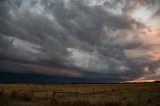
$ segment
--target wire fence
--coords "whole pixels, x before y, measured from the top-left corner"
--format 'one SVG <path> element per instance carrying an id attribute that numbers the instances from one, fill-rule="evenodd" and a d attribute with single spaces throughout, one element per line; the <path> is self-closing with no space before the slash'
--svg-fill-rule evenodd
<path id="1" fill-rule="evenodd" d="M 150 95 L 150 97 L 154 97 L 151 95 L 157 95 L 157 93 L 155 92 L 151 92 L 147 91 L 143 92 L 136 92 L 137 89 L 141 89 L 139 88 L 135 88 L 135 92 L 131 92 L 127 94 L 127 92 L 123 93 L 125 92 L 119 92 L 122 91 L 118 89 L 114 89 L 114 88 L 109 90 L 105 89 L 101 89 L 101 90 L 94 88 L 90 88 L 90 90 L 85 92 L 83 92 L 79 89 L 80 90 L 76 89 L 73 89 L 69 91 L 65 90 L 52 90 L 54 89 L 50 90 L 46 89 L 38 90 L 39 89 L 35 90 L 36 89 L 32 90 L 28 90 L 22 89 L 16 90 L 17 94 L 24 94 L 31 93 L 36 97 L 35 95 L 38 95 L 46 99 L 47 100 L 51 98 L 57 98 L 60 94 L 62 99 L 64 97 L 68 98 L 71 97 L 75 98 L 78 102 L 79 103 L 82 98 L 83 100 L 85 96 L 88 96 L 89 98 L 97 95 L 102 95 L 106 94 L 106 97 L 108 93 L 108 97 L 113 96 L 116 98 L 123 97 L 123 95 L 130 97 L 135 97 L 134 100 L 136 101 L 137 105 L 138 106 L 142 106 L 144 101 L 142 100 L 147 97 L 146 96 L 146 95 Z M 3 89 L 1 90 L 0 91 L 0 95 L 6 91 Z M 132 90 L 134 89 L 126 88 Z"/>

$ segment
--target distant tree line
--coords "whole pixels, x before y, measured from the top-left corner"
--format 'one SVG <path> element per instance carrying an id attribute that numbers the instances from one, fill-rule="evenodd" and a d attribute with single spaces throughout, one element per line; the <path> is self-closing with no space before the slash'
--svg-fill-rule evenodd
<path id="1" fill-rule="evenodd" d="M 154 83 L 160 83 L 160 81 L 154 81 Z"/>

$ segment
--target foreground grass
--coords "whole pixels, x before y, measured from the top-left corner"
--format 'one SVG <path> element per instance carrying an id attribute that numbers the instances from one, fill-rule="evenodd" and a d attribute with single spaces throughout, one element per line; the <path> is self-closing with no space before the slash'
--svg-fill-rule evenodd
<path id="1" fill-rule="evenodd" d="M 37 85 L 33 84 L 1 84 L 0 87 L 0 106 L 160 106 L 160 87 L 158 84 L 152 83 L 144 83 L 146 84 L 140 83 L 142 84 L 47 84 L 43 85 L 41 84 Z M 63 92 L 61 93 L 53 94 L 53 91 Z M 69 93 L 64 93 L 67 92 L 75 92 L 75 94 Z"/>

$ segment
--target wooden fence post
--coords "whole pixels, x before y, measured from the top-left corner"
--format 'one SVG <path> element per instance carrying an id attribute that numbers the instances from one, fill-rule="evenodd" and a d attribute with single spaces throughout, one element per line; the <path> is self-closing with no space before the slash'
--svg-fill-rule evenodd
<path id="1" fill-rule="evenodd" d="M 76 88 L 76 96 L 78 96 L 78 92 Z"/>
<path id="2" fill-rule="evenodd" d="M 141 94 L 138 94 L 138 106 L 141 106 Z"/>
<path id="3" fill-rule="evenodd" d="M 55 98 L 56 94 L 56 93 L 53 89 L 53 96 L 52 94 L 53 98 Z"/>
<path id="4" fill-rule="evenodd" d="M 31 92 L 32 96 L 34 96 L 34 91 L 32 89 Z"/>
<path id="5" fill-rule="evenodd" d="M 46 89 L 46 101 L 48 98 L 48 91 Z"/>
<path id="6" fill-rule="evenodd" d="M 95 93 L 95 89 L 93 87 L 93 96 Z"/>
<path id="7" fill-rule="evenodd" d="M 78 106 L 80 106 L 80 103 L 79 105 L 80 101 L 80 96 L 79 92 L 77 92 L 77 96 L 78 102 Z"/>

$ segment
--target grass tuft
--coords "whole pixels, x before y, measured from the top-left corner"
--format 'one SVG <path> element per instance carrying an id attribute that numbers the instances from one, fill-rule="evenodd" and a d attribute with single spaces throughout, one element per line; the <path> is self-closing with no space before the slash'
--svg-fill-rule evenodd
<path id="1" fill-rule="evenodd" d="M 103 105 L 106 106 L 121 106 L 121 103 L 119 102 L 113 101 L 111 102 L 107 102 Z"/>

